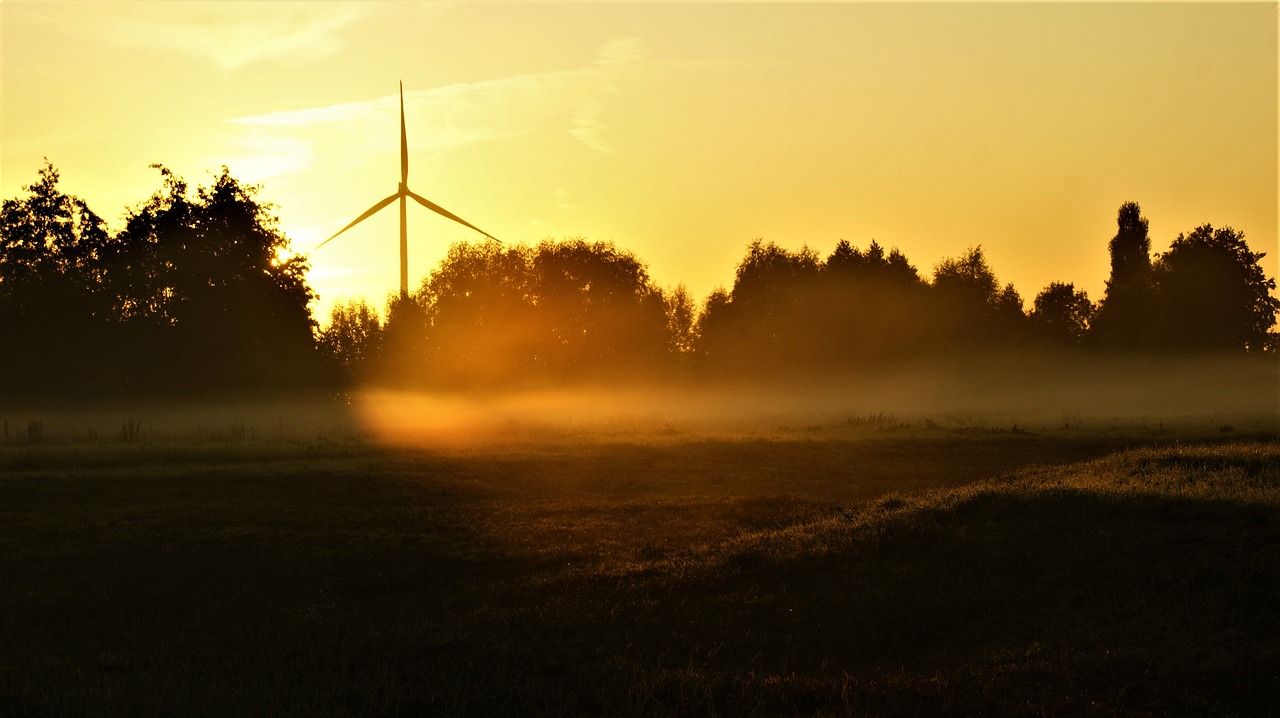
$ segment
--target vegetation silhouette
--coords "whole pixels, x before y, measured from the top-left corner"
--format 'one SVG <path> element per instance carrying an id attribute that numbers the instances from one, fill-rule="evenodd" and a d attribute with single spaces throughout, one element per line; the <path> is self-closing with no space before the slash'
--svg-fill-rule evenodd
<path id="1" fill-rule="evenodd" d="M 59 174 L 47 161 L 24 199 L 5 200 L 0 209 L 0 384 L 6 395 L 53 390 L 61 381 L 93 386 L 108 367 L 99 361 L 88 362 L 82 348 L 106 343 L 112 334 L 110 323 L 114 312 L 113 279 L 107 268 L 115 252 L 104 221 L 81 200 L 63 193 L 58 188 Z"/>
<path id="2" fill-rule="evenodd" d="M 479 388 L 500 384 L 594 379 L 599 380 L 655 369 L 687 337 L 693 313 L 687 293 L 667 295 L 653 283 L 638 258 L 609 244 L 575 239 L 561 242 L 545 241 L 537 245 L 455 244 L 444 261 L 411 297 L 393 302 L 386 327 L 383 356 L 366 362 L 372 376 L 409 377 L 418 385 Z M 367 346 L 353 327 L 350 307 L 341 307 L 321 337 L 329 346 Z M 341 356 L 338 362 L 350 365 L 358 358 Z M 360 307 L 355 312 L 364 316 L 368 308 Z"/>
<path id="3" fill-rule="evenodd" d="M 824 265 L 821 305 L 827 308 L 824 323 L 834 330 L 826 352 L 831 361 L 849 361 L 857 365 L 868 365 L 907 355 L 925 340 L 924 328 L 917 320 L 926 310 L 926 285 L 916 269 L 896 247 L 887 253 L 874 239 L 866 250 L 859 250 L 846 241 L 840 240 Z"/>
<path id="4" fill-rule="evenodd" d="M 1241 348 L 1259 350 L 1269 347 L 1274 352 L 1274 336 L 1268 333 L 1275 322 L 1280 303 L 1271 293 L 1276 287 L 1275 279 L 1266 277 L 1258 263 L 1264 254 L 1252 252 L 1245 243 L 1243 234 L 1228 227 L 1216 229 L 1207 223 L 1174 240 L 1169 250 L 1158 257 L 1152 272 L 1152 284 L 1161 312 L 1154 325 L 1162 349 L 1232 351 Z"/>
<path id="5" fill-rule="evenodd" d="M 266 206 L 256 199 L 257 188 L 242 185 L 223 167 L 210 186 L 190 191 L 186 182 L 161 166 L 162 188 L 128 213 L 123 230 L 113 236 L 81 200 L 60 192 L 57 171 L 47 163 L 24 199 L 6 200 L 0 213 L 3 248 L 0 258 L 0 317 L 4 335 L 0 352 L 0 385 L 7 396 L 90 396 L 202 394 L 297 389 L 322 383 L 327 376 L 314 342 L 314 323 L 307 306 L 316 297 L 306 281 L 307 259 L 289 254 L 289 243 Z"/>
<path id="6" fill-rule="evenodd" d="M 6 396 L 167 396 L 235 392 L 333 390 L 349 384 L 370 383 L 466 390 L 678 379 L 693 382 L 809 380 L 912 364 L 935 366 L 999 356 L 1075 357 L 1127 353 L 1275 355 L 1275 279 L 1266 276 L 1240 231 L 1205 224 L 1179 236 L 1153 260 L 1147 221 L 1136 202 L 1120 206 L 1105 294 L 1097 305 L 1071 283 L 1053 282 L 1036 296 L 1028 312 L 1016 287 L 999 281 L 979 245 L 936 264 L 926 279 L 902 253 L 873 241 L 863 250 L 842 239 L 825 259 L 808 246 L 793 251 L 759 239 L 749 243 L 729 289 L 717 288 L 699 306 L 683 286 L 660 288 L 638 256 L 613 244 L 576 238 L 506 246 L 494 240 L 457 244 L 413 293 L 393 296 L 382 313 L 362 299 L 337 304 L 322 329 L 312 317 L 307 257 L 293 254 L 269 206 L 222 168 L 208 187 L 195 188 L 160 165 L 161 188 L 127 213 L 123 229 L 113 235 L 83 201 L 60 191 L 58 171 L 47 160 L 25 197 L 5 200 L 0 215 L 0 383 Z"/>
<path id="7" fill-rule="evenodd" d="M 1150 349 L 1155 328 L 1153 319 L 1158 307 L 1152 280 L 1152 270 L 1147 218 L 1142 217 L 1139 204 L 1127 201 L 1120 207 L 1117 218 L 1117 233 L 1110 242 L 1111 274 L 1106 283 L 1105 293 L 1098 306 L 1091 334 L 1098 345 L 1115 349 Z"/>
<path id="8" fill-rule="evenodd" d="M 332 309 L 328 326 L 318 334 L 319 349 L 343 372 L 343 379 L 348 382 L 361 380 L 368 377 L 356 373 L 363 370 L 381 354 L 385 330 L 376 310 L 363 299 L 356 299 L 335 305 Z"/>
<path id="9" fill-rule="evenodd" d="M 1084 290 L 1077 290 L 1072 283 L 1053 282 L 1035 297 L 1029 319 L 1040 340 L 1059 348 L 1082 345 L 1085 339 L 1097 310 Z"/>
<path id="10" fill-rule="evenodd" d="M 962 257 L 945 259 L 935 267 L 931 286 L 936 330 L 944 348 L 952 350 L 980 350 L 986 347 L 1009 345 L 1022 337 L 1025 329 L 1021 298 L 1011 283 L 1001 288 L 994 272 L 987 263 L 980 247 L 969 249 Z"/>

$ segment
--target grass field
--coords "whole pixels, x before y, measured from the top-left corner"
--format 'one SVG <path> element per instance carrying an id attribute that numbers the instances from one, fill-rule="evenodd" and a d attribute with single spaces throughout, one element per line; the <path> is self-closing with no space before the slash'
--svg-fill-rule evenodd
<path id="1" fill-rule="evenodd" d="M 735 436 L 672 432 L 518 434 L 449 449 L 228 435 L 209 440 L 4 444 L 0 458 L 0 715 L 995 715 L 1268 716 L 1280 711 L 1280 446 L 1273 427 L 1128 425 L 1010 427 L 937 425 L 869 418 Z"/>

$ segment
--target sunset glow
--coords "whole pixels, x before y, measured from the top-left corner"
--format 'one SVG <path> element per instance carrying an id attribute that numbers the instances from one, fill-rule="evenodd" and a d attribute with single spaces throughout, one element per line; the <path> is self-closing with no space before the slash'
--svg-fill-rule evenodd
<path id="1" fill-rule="evenodd" d="M 310 284 L 322 295 L 315 314 L 323 322 L 333 301 L 363 296 L 378 305 L 398 287 L 397 212 L 384 211 L 317 252 L 314 247 L 397 186 L 399 157 L 397 82 L 403 81 L 412 188 L 510 244 L 573 236 L 613 242 L 643 258 L 659 285 L 685 284 L 697 300 L 731 281 L 746 244 L 756 237 L 794 249 L 807 244 L 825 256 L 838 240 L 900 248 L 924 275 L 940 260 L 980 244 L 1002 282 L 1012 282 L 1027 301 L 1051 281 L 1073 282 L 1099 300 L 1108 271 L 1107 243 L 1121 202 L 1137 201 L 1150 221 L 1154 252 L 1199 224 L 1232 225 L 1260 252 L 1267 276 L 1277 275 L 1277 16 L 1275 3 L 1221 4 L 591 4 L 10 2 L 3 3 L 4 60 L 3 193 L 17 197 L 47 157 L 61 173 L 63 186 L 118 228 L 127 209 L 161 186 L 153 161 L 200 185 L 224 163 L 238 179 L 261 184 L 296 252 L 311 254 Z M 410 284 L 416 287 L 453 243 L 481 237 L 428 211 L 408 212 Z"/>

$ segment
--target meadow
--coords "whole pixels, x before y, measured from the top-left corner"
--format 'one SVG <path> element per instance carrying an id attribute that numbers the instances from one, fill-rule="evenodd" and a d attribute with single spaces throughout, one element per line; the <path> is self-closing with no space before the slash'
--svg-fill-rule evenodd
<path id="1" fill-rule="evenodd" d="M 955 715 L 1275 716 L 1280 686 L 1280 453 L 1274 417 L 1167 421 L 1058 421 L 1027 424 L 873 415 L 732 432 L 694 431 L 663 425 L 622 430 L 514 427 L 470 443 L 381 443 L 363 435 L 300 436 L 223 421 L 181 435 L 101 434 L 6 438 L 0 457 L 0 715 Z"/>

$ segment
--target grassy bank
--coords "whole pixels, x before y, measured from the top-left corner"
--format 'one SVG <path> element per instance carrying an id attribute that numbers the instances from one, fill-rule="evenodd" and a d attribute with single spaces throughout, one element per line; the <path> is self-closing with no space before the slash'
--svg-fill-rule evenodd
<path id="1" fill-rule="evenodd" d="M 0 709 L 4 715 L 419 715 L 781 714 L 960 715 L 1269 715 L 1280 683 L 1280 449 L 1274 439 L 1188 442 L 1159 433 L 876 430 L 866 427 L 802 427 L 782 435 L 750 438 L 665 437 L 517 442 L 439 451 L 332 443 L 8 447 L 0 455 Z"/>

